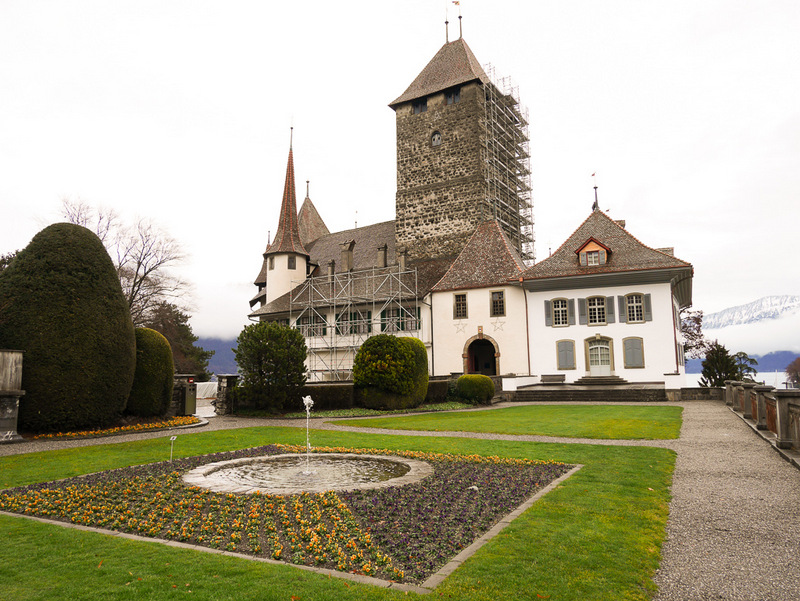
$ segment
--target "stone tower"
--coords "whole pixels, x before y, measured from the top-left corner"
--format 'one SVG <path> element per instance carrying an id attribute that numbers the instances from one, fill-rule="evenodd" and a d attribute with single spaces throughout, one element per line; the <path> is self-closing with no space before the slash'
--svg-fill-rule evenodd
<path id="1" fill-rule="evenodd" d="M 513 245 L 525 257 L 533 256 L 527 159 L 527 123 L 513 94 L 501 92 L 486 74 L 466 42 L 461 38 L 443 46 L 402 95 L 389 105 L 396 113 L 397 148 L 396 246 L 407 249 L 410 260 L 457 255 L 480 223 L 489 218 L 497 219 Z"/>

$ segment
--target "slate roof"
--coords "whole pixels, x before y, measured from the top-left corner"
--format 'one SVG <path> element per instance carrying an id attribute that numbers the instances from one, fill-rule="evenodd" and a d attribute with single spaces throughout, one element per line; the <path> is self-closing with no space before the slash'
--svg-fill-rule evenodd
<path id="1" fill-rule="evenodd" d="M 487 287 L 508 284 L 510 280 L 517 280 L 526 267 L 519 254 L 512 246 L 497 220 L 490 220 L 481 224 L 473 234 L 462 251 L 451 265 L 444 277 L 433 287 L 432 292 Z"/>
<path id="2" fill-rule="evenodd" d="M 446 89 L 472 81 L 478 80 L 486 85 L 490 80 L 467 44 L 463 39 L 458 39 L 443 46 L 420 73 L 403 94 L 388 105 L 393 108 L 402 103 L 426 96 Z"/>
<path id="3" fill-rule="evenodd" d="M 692 268 L 691 264 L 643 244 L 626 230 L 600 210 L 595 210 L 550 257 L 525 270 L 522 275 L 525 281 L 551 278 L 662 269 Z M 610 249 L 606 264 L 595 266 L 581 266 L 576 252 L 591 238 Z"/>
<path id="4" fill-rule="evenodd" d="M 308 251 L 311 263 L 318 266 L 311 275 L 317 275 L 327 272 L 327 264 L 332 258 L 336 264 L 336 271 L 340 272 L 344 270 L 341 259 L 341 244 L 348 241 L 354 241 L 353 254 L 353 269 L 358 270 L 374 267 L 377 263 L 377 250 L 379 246 L 387 244 L 387 265 L 397 264 L 395 249 L 395 220 L 375 224 L 328 234 L 320 237 L 308 245 Z"/>
<path id="5" fill-rule="evenodd" d="M 299 235 L 293 158 L 293 153 L 290 147 L 287 165 L 286 177 L 278 226 L 275 238 L 272 243 L 265 251 L 265 255 L 280 253 L 293 253 L 308 255 Z"/>
<path id="6" fill-rule="evenodd" d="M 307 195 L 298 214 L 298 229 L 301 242 L 306 249 L 314 241 L 321 237 L 330 233 L 328 229 L 309 197 Z"/>

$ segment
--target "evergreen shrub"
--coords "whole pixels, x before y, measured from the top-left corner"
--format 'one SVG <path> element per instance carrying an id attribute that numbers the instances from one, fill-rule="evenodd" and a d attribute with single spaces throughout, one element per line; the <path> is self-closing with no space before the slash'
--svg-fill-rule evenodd
<path id="1" fill-rule="evenodd" d="M 63 223 L 49 226 L 37 234 L 0 276 L 0 347 L 25 350 L 22 383 L 26 394 L 20 400 L 18 428 L 23 432 L 66 431 L 108 426 L 115 422 L 124 410 L 133 381 L 136 357 L 134 329 L 116 270 L 102 243 L 96 235 L 82 226 Z"/>
<path id="2" fill-rule="evenodd" d="M 268 410 L 272 412 L 293 411 L 303 410 L 301 394 L 306 381 L 305 361 L 307 354 L 305 339 L 298 330 L 273 322 L 258 322 L 246 326 L 237 338 L 237 346 L 233 351 L 239 369 L 240 379 L 234 395 L 238 405 Z"/>
<path id="3" fill-rule="evenodd" d="M 466 374 L 459 377 L 456 383 L 456 389 L 458 396 L 462 398 L 466 402 L 477 404 L 488 404 L 494 395 L 495 390 L 494 383 L 490 377 L 480 374 Z"/>
<path id="4" fill-rule="evenodd" d="M 126 413 L 142 417 L 164 416 L 168 411 L 172 399 L 174 379 L 174 368 L 172 351 L 169 343 L 166 338 L 157 331 L 147 328 L 136 328 L 135 332 L 136 342 L 136 364 L 133 385 L 127 402 Z"/>
<path id="5" fill-rule="evenodd" d="M 427 352 L 422 342 L 417 339 L 408 337 L 397 337 L 386 334 L 380 334 L 369 338 L 363 343 L 355 357 L 353 372 L 355 403 L 360 406 L 376 409 L 400 409 L 419 406 L 424 400 L 428 382 Z"/>

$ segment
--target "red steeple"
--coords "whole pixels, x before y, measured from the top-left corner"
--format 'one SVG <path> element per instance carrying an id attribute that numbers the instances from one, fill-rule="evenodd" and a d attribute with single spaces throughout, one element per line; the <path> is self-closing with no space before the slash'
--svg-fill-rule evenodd
<path id="1" fill-rule="evenodd" d="M 266 250 L 265 255 L 280 253 L 295 253 L 309 256 L 301 241 L 299 233 L 297 214 L 295 183 L 292 148 L 290 144 L 285 183 L 278 228 L 273 242 Z"/>

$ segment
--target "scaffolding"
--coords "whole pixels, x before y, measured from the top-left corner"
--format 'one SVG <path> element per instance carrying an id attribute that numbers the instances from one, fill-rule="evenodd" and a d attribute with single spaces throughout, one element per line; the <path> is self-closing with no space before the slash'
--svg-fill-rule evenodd
<path id="1" fill-rule="evenodd" d="M 378 333 L 419 336 L 421 318 L 417 294 L 417 270 L 401 270 L 399 266 L 395 268 L 377 268 L 320 275 L 293 282 L 294 287 L 290 295 L 290 321 L 306 338 L 309 381 L 352 380 L 353 360 L 358 349 L 367 338 Z"/>
<path id="2" fill-rule="evenodd" d="M 490 81 L 485 87 L 485 115 L 484 158 L 487 186 L 486 203 L 492 217 L 498 221 L 527 264 L 532 264 L 534 260 L 534 242 L 528 122 L 528 110 L 519 103 L 518 89 L 508 77 L 496 79 L 493 66 L 487 65 L 485 69 Z"/>

